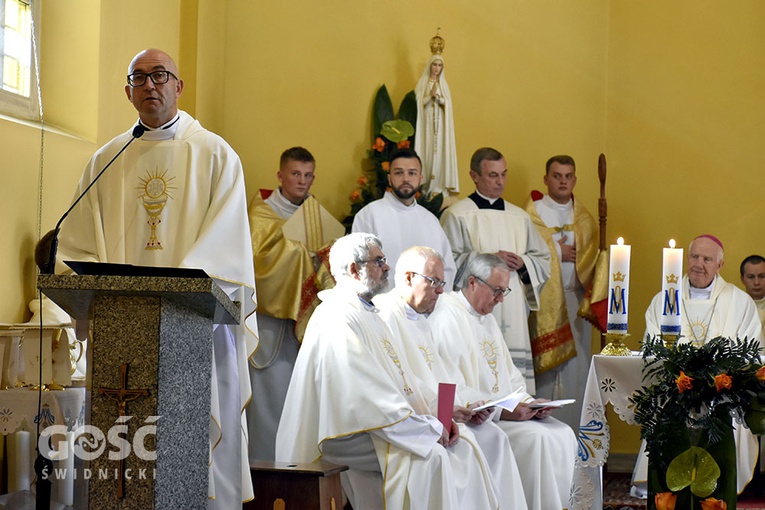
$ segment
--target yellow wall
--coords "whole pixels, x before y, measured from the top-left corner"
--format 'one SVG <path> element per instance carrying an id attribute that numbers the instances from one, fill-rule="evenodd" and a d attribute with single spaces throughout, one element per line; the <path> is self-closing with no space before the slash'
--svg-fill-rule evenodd
<path id="1" fill-rule="evenodd" d="M 279 153 L 290 145 L 306 145 L 317 158 L 316 196 L 339 218 L 348 212 L 348 200 L 370 144 L 371 107 L 376 88 L 386 83 L 396 106 L 415 85 L 429 56 L 428 42 L 439 26 L 445 41 L 445 72 L 452 92 L 463 196 L 473 190 L 466 169 L 473 149 L 489 144 L 505 152 L 510 170 L 506 199 L 522 204 L 530 189 L 542 187 L 543 162 L 553 153 L 570 153 L 578 161 L 577 197 L 595 213 L 598 193 L 596 165 L 599 152 L 608 154 L 609 241 L 622 234 L 633 247 L 631 325 L 633 348 L 643 332 L 643 310 L 659 287 L 660 249 L 672 236 L 685 246 L 696 233 L 713 232 L 727 244 L 725 278 L 736 280 L 738 260 L 762 249 L 758 219 L 763 213 L 757 166 L 765 104 L 762 95 L 765 4 L 755 0 L 722 3 L 709 0 L 622 2 L 618 1 L 428 0 L 407 3 L 364 0 L 253 2 L 246 0 L 138 0 L 130 3 L 92 0 L 43 1 L 42 71 L 44 103 L 51 123 L 76 135 L 46 134 L 46 185 L 42 231 L 48 230 L 68 204 L 84 163 L 96 147 L 128 127 L 136 116 L 122 89 L 129 58 L 145 47 L 158 46 L 176 56 L 187 88 L 180 105 L 226 139 L 242 156 L 250 197 L 261 187 L 274 187 Z M 32 298 L 35 278 L 30 253 L 37 235 L 37 181 L 39 134 L 35 129 L 0 119 L 5 165 L 0 182 L 6 193 L 1 208 L 5 222 L 1 259 L 0 321 L 25 320 L 25 303 Z M 613 429 L 613 452 L 636 451 L 637 428 Z"/>
<path id="2" fill-rule="evenodd" d="M 371 105 L 378 86 L 386 84 L 396 108 L 406 93 L 414 88 L 430 56 L 428 42 L 439 26 L 445 41 L 445 74 L 452 93 L 462 190 L 469 192 L 468 162 L 475 148 L 491 144 L 505 153 L 510 167 L 508 199 L 524 201 L 530 186 L 541 186 L 545 160 L 554 153 L 569 152 L 581 161 L 581 196 L 595 199 L 595 164 L 605 142 L 607 3 L 492 1 L 477 3 L 432 0 L 408 3 L 343 0 L 331 2 L 267 2 L 255 8 L 246 0 L 230 0 L 226 30 L 225 72 L 218 85 L 224 101 L 226 139 L 239 151 L 245 165 L 250 194 L 260 187 L 274 187 L 279 153 L 289 146 L 304 145 L 317 157 L 317 178 L 313 189 L 318 198 L 339 218 L 349 211 L 348 199 L 371 143 Z"/>
<path id="3" fill-rule="evenodd" d="M 759 166 L 762 141 L 765 137 L 765 103 L 762 86 L 765 76 L 762 53 L 765 42 L 765 4 L 756 0 L 731 3 L 688 0 L 677 2 L 650 1 L 638 2 L 614 2 L 610 4 L 606 151 L 609 159 L 609 231 L 611 240 L 621 234 L 632 246 L 630 328 L 633 348 L 644 331 L 643 313 L 655 293 L 660 289 L 661 249 L 673 237 L 685 248 L 697 234 L 710 233 L 718 236 L 726 246 L 723 278 L 739 284 L 738 265 L 748 254 L 765 252 L 762 221 L 765 210 L 761 172 Z M 611 432 L 615 438 L 613 451 L 630 451 L 638 436 L 637 427 L 620 426 Z"/>

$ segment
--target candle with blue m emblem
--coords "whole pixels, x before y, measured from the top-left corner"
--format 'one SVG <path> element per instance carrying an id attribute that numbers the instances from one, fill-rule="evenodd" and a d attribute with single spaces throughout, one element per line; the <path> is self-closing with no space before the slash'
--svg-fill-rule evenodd
<path id="1" fill-rule="evenodd" d="M 607 333 L 617 333 L 626 334 L 628 330 L 629 275 L 631 250 L 631 245 L 624 245 L 624 239 L 619 237 L 616 245 L 610 245 L 609 284 Z"/>
<path id="2" fill-rule="evenodd" d="M 663 248 L 662 279 L 662 310 L 660 326 L 660 331 L 662 335 L 679 335 L 681 331 L 681 307 L 682 285 L 683 257 L 683 249 L 679 249 L 675 248 L 675 242 L 672 238 L 669 243 L 670 248 Z"/>

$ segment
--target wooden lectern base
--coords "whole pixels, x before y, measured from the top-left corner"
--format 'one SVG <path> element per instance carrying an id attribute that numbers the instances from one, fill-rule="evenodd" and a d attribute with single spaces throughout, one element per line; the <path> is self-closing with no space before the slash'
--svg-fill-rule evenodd
<path id="1" fill-rule="evenodd" d="M 345 466 L 322 462 L 301 464 L 277 462 L 260 461 L 250 464 L 255 499 L 243 505 L 243 510 L 342 510 L 343 506 L 340 473 L 349 468 Z"/>

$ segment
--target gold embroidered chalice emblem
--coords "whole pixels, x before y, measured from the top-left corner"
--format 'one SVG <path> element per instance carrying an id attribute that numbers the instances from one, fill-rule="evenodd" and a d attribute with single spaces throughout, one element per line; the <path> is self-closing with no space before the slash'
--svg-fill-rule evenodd
<path id="1" fill-rule="evenodd" d="M 413 390 L 409 386 L 405 378 L 405 373 L 401 367 L 401 363 L 397 354 L 394 347 L 388 339 L 382 339 L 383 348 L 394 364 L 397 367 L 402 379 L 404 387 L 403 389 L 406 395 L 410 395 L 413 394 Z"/>
<path id="2" fill-rule="evenodd" d="M 481 349 L 485 359 L 494 376 L 495 382 L 492 388 L 492 393 L 496 393 L 499 392 L 498 379 L 498 373 L 497 366 L 498 362 L 497 357 L 497 351 L 495 343 L 490 340 L 485 340 L 482 344 Z"/>
<path id="3" fill-rule="evenodd" d="M 174 176 L 166 180 L 167 170 L 160 173 L 157 168 L 153 173 L 149 174 L 144 178 L 140 178 L 141 184 L 138 189 L 144 191 L 140 196 L 143 202 L 143 205 L 149 217 L 148 223 L 150 227 L 150 238 L 146 245 L 145 250 L 160 250 L 164 248 L 157 237 L 157 226 L 161 221 L 160 216 L 169 198 L 172 198 L 168 191 L 173 188 L 168 183 L 174 179 Z"/>

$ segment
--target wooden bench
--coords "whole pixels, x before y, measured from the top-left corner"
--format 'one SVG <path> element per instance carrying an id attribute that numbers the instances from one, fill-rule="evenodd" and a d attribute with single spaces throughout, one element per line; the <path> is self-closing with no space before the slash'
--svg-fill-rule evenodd
<path id="1" fill-rule="evenodd" d="M 244 510 L 343 510 L 343 503 L 340 473 L 348 469 L 347 466 L 321 462 L 300 464 L 279 462 L 259 461 L 250 465 L 254 494 L 253 500 L 243 505 Z"/>

